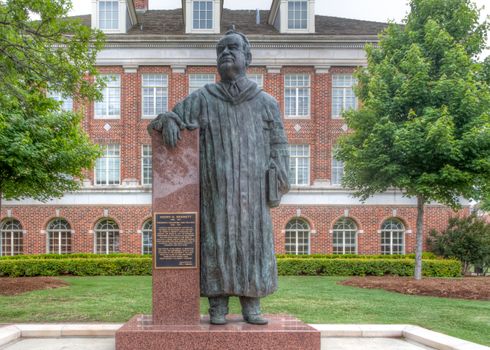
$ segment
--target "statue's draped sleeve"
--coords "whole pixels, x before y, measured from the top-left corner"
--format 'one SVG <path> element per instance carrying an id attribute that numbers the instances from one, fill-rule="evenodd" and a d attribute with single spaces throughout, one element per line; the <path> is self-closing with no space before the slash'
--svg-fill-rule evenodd
<path id="1" fill-rule="evenodd" d="M 272 121 L 272 127 L 270 140 L 271 158 L 271 164 L 276 167 L 276 168 L 280 174 L 281 181 L 279 181 L 279 190 L 282 195 L 287 193 L 290 188 L 288 176 L 289 172 L 289 150 L 288 143 L 281 117 L 279 107 L 275 100 L 271 107 L 266 109 Z"/>

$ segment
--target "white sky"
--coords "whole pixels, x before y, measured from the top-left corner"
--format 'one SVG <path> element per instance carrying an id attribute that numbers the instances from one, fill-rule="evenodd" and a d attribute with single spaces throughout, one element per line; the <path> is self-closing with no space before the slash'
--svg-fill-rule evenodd
<path id="1" fill-rule="evenodd" d="M 350 18 L 385 22 L 388 20 L 392 20 L 399 22 L 406 16 L 408 9 L 408 0 L 316 0 L 316 14 Z M 243 0 L 224 0 L 224 7 L 232 9 L 253 9 L 257 8 L 264 9 L 269 9 L 272 0 L 248 0 L 244 2 Z M 181 0 L 149 0 L 149 5 L 150 9 L 172 9 L 181 7 Z M 91 1 L 87 0 L 72 0 L 73 4 L 72 15 L 87 14 L 91 13 Z M 485 7 L 482 11 L 482 21 L 486 16 L 490 16 L 490 0 L 473 0 L 479 8 Z M 490 54 L 490 50 L 486 50 L 484 57 Z"/>

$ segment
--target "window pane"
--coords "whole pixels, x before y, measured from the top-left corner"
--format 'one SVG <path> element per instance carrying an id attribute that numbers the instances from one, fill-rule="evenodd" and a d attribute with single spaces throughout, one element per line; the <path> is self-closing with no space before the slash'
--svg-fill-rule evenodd
<path id="1" fill-rule="evenodd" d="M 334 75 L 332 79 L 332 118 L 341 118 L 343 111 L 357 108 L 357 100 L 353 88 L 357 82 L 355 78 L 351 75 L 342 74 L 344 75 Z"/>
<path id="2" fill-rule="evenodd" d="M 348 218 L 342 218 L 336 222 L 333 228 L 333 254 L 357 254 L 357 226 L 353 220 Z"/>
<path id="3" fill-rule="evenodd" d="M 61 104 L 61 109 L 64 111 L 72 111 L 73 109 L 73 101 L 71 97 L 63 97 L 63 96 L 60 92 L 54 91 L 49 91 L 47 96 L 59 102 L 63 102 Z"/>
<path id="4" fill-rule="evenodd" d="M 1 223 L 0 224 L 0 256 L 10 256 L 23 254 L 23 230 L 20 222 L 14 219 L 8 219 Z"/>
<path id="5" fill-rule="evenodd" d="M 99 0 L 99 28 L 102 29 L 116 30 L 119 26 L 119 5 L 117 0 Z"/>
<path id="6" fill-rule="evenodd" d="M 331 183 L 334 185 L 340 185 L 343 177 L 344 171 L 344 163 L 334 158 L 332 160 L 332 176 Z"/>
<path id="7" fill-rule="evenodd" d="M 193 1 L 193 29 L 212 29 L 213 25 L 212 19 L 213 17 L 213 1 Z"/>
<path id="8" fill-rule="evenodd" d="M 405 249 L 404 244 L 405 227 L 401 221 L 395 218 L 386 220 L 382 225 L 381 232 L 381 253 L 389 255 L 390 254 L 404 254 Z"/>
<path id="9" fill-rule="evenodd" d="M 309 242 L 310 230 L 309 226 L 305 221 L 298 219 L 293 219 L 286 225 L 285 242 L 285 248 L 286 254 L 293 254 L 297 255 L 302 254 L 309 254 Z"/>
<path id="10" fill-rule="evenodd" d="M 161 74 L 144 74 L 142 77 L 143 115 L 145 117 L 154 117 L 167 111 L 168 97 L 168 80 L 167 75 Z"/>
<path id="11" fill-rule="evenodd" d="M 103 219 L 97 223 L 95 228 L 96 242 L 96 248 L 95 250 L 97 254 L 106 254 L 119 252 L 119 229 L 117 224 L 113 220 L 109 219 Z"/>
<path id="12" fill-rule="evenodd" d="M 145 185 L 151 185 L 152 183 L 152 150 L 151 145 L 143 145 L 142 148 L 142 184 Z"/>
<path id="13" fill-rule="evenodd" d="M 310 76 L 303 74 L 298 74 L 294 75 L 285 75 L 285 104 L 286 116 L 308 116 L 310 113 Z"/>
<path id="14" fill-rule="evenodd" d="M 120 149 L 118 144 L 112 144 L 103 146 L 102 150 L 103 154 L 101 158 L 97 159 L 96 163 L 95 172 L 95 180 L 96 185 L 114 185 L 120 183 Z"/>
<path id="15" fill-rule="evenodd" d="M 100 75 L 107 79 L 107 86 L 102 90 L 103 100 L 95 102 L 95 119 L 103 119 L 107 118 L 112 119 L 116 119 L 120 117 L 120 75 Z"/>
<path id="16" fill-rule="evenodd" d="M 143 225 L 142 234 L 143 236 L 142 239 L 143 244 L 142 249 L 142 253 L 145 254 L 152 254 L 152 222 L 153 221 L 149 220 Z"/>
<path id="17" fill-rule="evenodd" d="M 310 150 L 309 145 L 289 145 L 290 155 L 290 172 L 289 177 L 291 185 L 309 185 L 310 163 Z"/>
<path id="18" fill-rule="evenodd" d="M 307 29 L 307 1 L 303 0 L 304 1 L 288 1 L 288 29 Z"/>
<path id="19" fill-rule="evenodd" d="M 215 82 L 215 75 L 213 74 L 191 74 L 189 77 L 189 94 L 203 87 L 207 84 L 211 84 Z"/>

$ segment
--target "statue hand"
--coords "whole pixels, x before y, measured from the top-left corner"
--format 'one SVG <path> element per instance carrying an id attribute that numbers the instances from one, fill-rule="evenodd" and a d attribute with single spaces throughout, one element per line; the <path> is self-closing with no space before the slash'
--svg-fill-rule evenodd
<path id="1" fill-rule="evenodd" d="M 161 132 L 163 141 L 167 146 L 174 148 L 176 145 L 178 140 L 181 140 L 180 129 L 175 120 L 167 115 L 167 113 L 158 115 L 149 125 L 148 130 L 151 135 L 152 130 L 157 130 L 155 131 Z"/>

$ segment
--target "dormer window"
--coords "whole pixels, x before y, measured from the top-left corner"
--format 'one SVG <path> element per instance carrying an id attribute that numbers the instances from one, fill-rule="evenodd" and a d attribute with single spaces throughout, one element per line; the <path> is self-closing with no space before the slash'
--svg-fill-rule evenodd
<path id="1" fill-rule="evenodd" d="M 308 1 L 302 0 L 304 1 L 288 1 L 288 29 L 307 29 L 308 7 Z"/>
<path id="2" fill-rule="evenodd" d="M 271 10 L 269 12 L 268 23 L 273 26 L 281 33 L 303 34 L 310 33 L 315 33 L 315 0 L 272 0 Z"/>
<path id="3" fill-rule="evenodd" d="M 99 20 L 99 28 L 102 30 L 119 30 L 119 0 L 100 0 L 98 8 Z"/>
<path id="4" fill-rule="evenodd" d="M 186 33 L 215 34 L 220 32 L 220 23 L 223 0 L 183 0 L 185 25 Z"/>
<path id="5" fill-rule="evenodd" d="M 193 29 L 213 29 L 213 1 L 193 1 Z"/>

